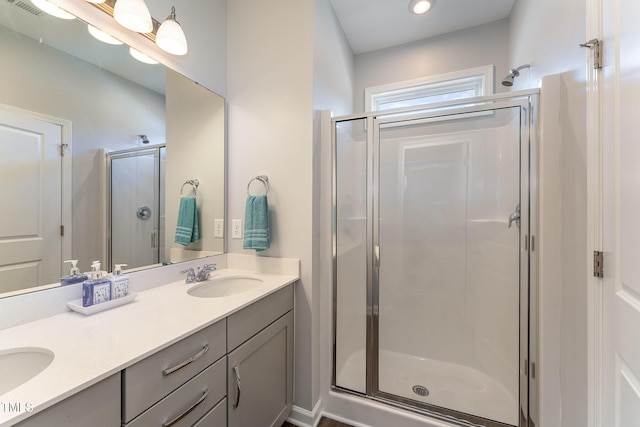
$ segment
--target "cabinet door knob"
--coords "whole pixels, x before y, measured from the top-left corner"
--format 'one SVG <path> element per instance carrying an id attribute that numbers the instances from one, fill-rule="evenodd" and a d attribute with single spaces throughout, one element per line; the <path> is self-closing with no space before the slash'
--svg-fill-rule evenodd
<path id="1" fill-rule="evenodd" d="M 233 367 L 233 369 L 236 379 L 236 400 L 233 406 L 234 409 L 238 408 L 240 402 L 241 386 L 241 382 L 240 377 L 239 368 L 237 365 Z"/>

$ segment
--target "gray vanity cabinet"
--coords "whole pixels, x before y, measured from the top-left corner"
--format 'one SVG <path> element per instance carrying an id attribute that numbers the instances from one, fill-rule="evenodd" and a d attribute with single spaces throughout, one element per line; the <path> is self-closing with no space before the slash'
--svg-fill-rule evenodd
<path id="1" fill-rule="evenodd" d="M 292 408 L 293 398 L 293 287 L 288 287 L 235 314 L 228 319 L 228 341 L 234 343 L 234 327 L 241 324 L 255 326 L 238 329 L 246 331 L 255 330 L 260 325 L 264 328 L 229 353 L 227 364 L 228 385 L 227 398 L 229 427 L 262 426 L 281 426 L 288 416 Z M 276 316 L 274 321 L 269 321 Z"/>
<path id="2" fill-rule="evenodd" d="M 45 410 L 16 425 L 22 427 L 50 427 L 54 426 L 77 427 L 119 427 L 121 406 L 120 391 L 120 375 L 119 372 Z"/>
<path id="3" fill-rule="evenodd" d="M 223 427 L 280 427 L 289 415 L 293 405 L 293 285 L 289 285 L 267 296 L 215 323 L 182 339 L 126 368 L 121 372 L 102 381 L 29 418 L 18 425 L 22 427 L 47 427 L 54 426 L 77 427 Z"/>

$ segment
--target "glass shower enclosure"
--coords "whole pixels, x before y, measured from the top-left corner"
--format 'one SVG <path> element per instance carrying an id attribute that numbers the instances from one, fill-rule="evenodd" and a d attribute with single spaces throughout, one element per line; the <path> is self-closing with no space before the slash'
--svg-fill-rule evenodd
<path id="1" fill-rule="evenodd" d="M 533 427 L 535 416 L 535 298 L 533 237 L 535 229 L 535 157 L 535 91 L 444 103 L 420 110 L 381 112 L 333 119 L 334 133 L 334 388 L 464 425 Z"/>

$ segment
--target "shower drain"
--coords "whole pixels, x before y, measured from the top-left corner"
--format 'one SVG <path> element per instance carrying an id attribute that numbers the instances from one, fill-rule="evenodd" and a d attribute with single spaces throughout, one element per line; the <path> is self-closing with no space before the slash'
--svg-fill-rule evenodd
<path id="1" fill-rule="evenodd" d="M 421 385 L 414 385 L 412 388 L 413 392 L 418 395 L 424 397 L 429 395 L 429 392 L 427 388 Z"/>

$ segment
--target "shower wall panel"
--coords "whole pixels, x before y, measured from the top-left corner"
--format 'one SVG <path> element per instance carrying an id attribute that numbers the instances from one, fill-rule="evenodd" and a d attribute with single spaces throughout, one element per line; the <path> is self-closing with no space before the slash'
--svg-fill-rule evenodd
<path id="1" fill-rule="evenodd" d="M 366 119 L 342 122 L 336 129 L 336 141 L 335 148 L 337 189 L 335 202 L 336 210 L 336 234 L 335 239 L 336 263 L 335 267 L 336 277 L 336 321 L 338 325 L 350 325 L 336 329 L 336 385 L 362 393 L 366 392 L 366 362 L 367 276 L 367 170 Z"/>

